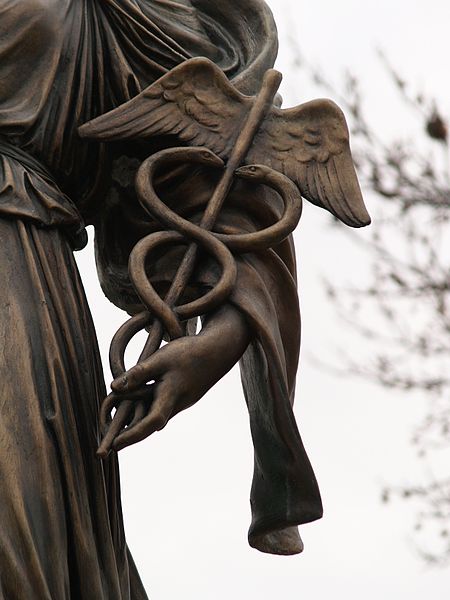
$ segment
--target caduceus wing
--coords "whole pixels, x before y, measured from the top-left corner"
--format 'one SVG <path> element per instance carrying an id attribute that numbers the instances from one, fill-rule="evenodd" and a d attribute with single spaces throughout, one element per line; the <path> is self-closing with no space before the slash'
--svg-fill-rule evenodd
<path id="1" fill-rule="evenodd" d="M 106 141 L 133 139 L 144 139 L 159 135 L 177 135 L 179 139 L 191 145 L 207 147 L 224 159 L 228 158 L 236 138 L 252 102 L 251 98 L 243 95 L 230 84 L 225 74 L 211 61 L 205 58 L 193 58 L 174 68 L 131 100 L 83 125 L 78 130 L 81 137 Z"/>
<path id="2" fill-rule="evenodd" d="M 337 105 L 329 100 L 319 99 L 285 110 L 274 108 L 266 121 L 262 125 L 246 158 L 247 163 L 261 163 L 266 164 L 285 174 L 297 184 L 303 196 L 313 203 L 329 211 L 346 224 L 353 227 L 361 227 L 370 224 L 370 217 L 365 207 L 350 151 L 348 129 L 344 115 Z"/>

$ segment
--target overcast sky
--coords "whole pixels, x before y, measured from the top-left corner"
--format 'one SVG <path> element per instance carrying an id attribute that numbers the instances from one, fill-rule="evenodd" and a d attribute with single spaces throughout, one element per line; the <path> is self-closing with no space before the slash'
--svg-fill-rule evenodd
<path id="1" fill-rule="evenodd" d="M 379 500 L 384 483 L 407 483 L 420 474 L 408 439 L 424 408 L 421 399 L 397 395 L 359 381 L 335 378 L 318 370 L 310 358 L 332 354 L 337 347 L 358 355 L 362 342 L 351 336 L 346 325 L 338 319 L 320 283 L 325 274 L 337 284 L 364 281 L 366 261 L 345 238 L 329 227 L 329 219 L 323 211 L 307 206 L 296 234 L 303 327 L 302 361 L 299 372 L 296 412 L 302 434 L 321 487 L 325 509 L 325 518 L 300 530 L 306 546 L 303 555 L 288 558 L 267 556 L 249 548 L 246 538 L 250 515 L 248 499 L 252 472 L 252 449 L 246 410 L 236 368 L 196 406 L 172 420 L 164 431 L 121 453 L 123 502 L 128 542 L 152 600 L 272 600 L 374 599 L 448 600 L 450 573 L 426 569 L 417 558 L 411 531 L 414 513 L 402 503 L 385 506 Z M 355 72 L 361 79 L 371 112 L 383 135 L 407 133 L 388 83 L 374 51 L 381 46 L 395 64 L 416 86 L 436 95 L 447 113 L 449 93 L 448 74 L 450 4 L 446 1 L 392 1 L 270 0 L 281 34 L 279 68 L 285 76 L 283 92 L 287 106 L 299 103 L 318 95 L 305 76 L 294 70 L 289 36 L 294 36 L 304 56 L 338 81 L 347 68 Z M 77 255 L 100 339 L 107 383 L 111 379 L 106 359 L 110 339 L 125 317 L 104 298 L 97 283 L 91 247 Z M 369 200 L 369 210 L 375 215 L 377 208 Z"/>

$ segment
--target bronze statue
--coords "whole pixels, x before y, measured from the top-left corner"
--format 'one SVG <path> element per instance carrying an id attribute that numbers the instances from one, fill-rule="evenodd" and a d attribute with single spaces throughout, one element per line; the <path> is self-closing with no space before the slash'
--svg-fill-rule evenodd
<path id="1" fill-rule="evenodd" d="M 122 521 L 116 451 L 164 427 L 171 417 L 194 403 L 239 360 L 255 449 L 250 545 L 264 552 L 291 554 L 303 550 L 297 526 L 322 516 L 320 494 L 292 412 L 300 333 L 295 260 L 291 234 L 301 216 L 301 195 L 354 227 L 369 224 L 351 159 L 345 118 L 331 101 L 314 101 L 286 111 L 277 107 L 280 75 L 271 69 L 276 55 L 276 30 L 269 10 L 262 0 L 5 0 L 0 10 L 0 208 L 3 245 L 0 329 L 3 343 L 0 436 L 0 528 L 0 598 L 40 599 L 59 598 L 137 600 L 147 598 L 126 545 Z M 104 292 L 112 302 L 130 313 L 131 318 L 118 332 L 111 346 L 112 393 L 106 398 L 95 333 L 71 251 L 85 245 L 87 223 L 95 226 L 98 271 Z M 124 364 L 125 345 L 143 327 L 150 333 L 138 364 L 127 371 Z M 202 330 L 196 335 L 197 317 L 202 318 Z"/>

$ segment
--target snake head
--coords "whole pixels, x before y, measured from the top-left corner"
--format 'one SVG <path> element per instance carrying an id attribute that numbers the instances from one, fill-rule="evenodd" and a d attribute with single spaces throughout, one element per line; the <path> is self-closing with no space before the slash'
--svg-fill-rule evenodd
<path id="1" fill-rule="evenodd" d="M 184 147 L 168 148 L 153 155 L 146 161 L 154 172 L 162 165 L 179 164 L 198 164 L 214 168 L 219 168 L 223 169 L 224 165 L 224 161 L 216 154 L 206 147 L 197 147 Z"/>
<path id="2" fill-rule="evenodd" d="M 273 169 L 263 165 L 248 165 L 239 167 L 235 172 L 235 175 L 242 178 L 250 180 L 254 180 L 260 182 L 264 181 L 272 176 L 274 172 Z"/>
<path id="3" fill-rule="evenodd" d="M 191 158 L 193 162 L 207 166 L 218 168 L 223 168 L 224 164 L 223 160 L 217 155 L 206 147 L 195 147 L 191 148 L 186 148 L 187 155 L 193 154 L 188 158 Z"/>

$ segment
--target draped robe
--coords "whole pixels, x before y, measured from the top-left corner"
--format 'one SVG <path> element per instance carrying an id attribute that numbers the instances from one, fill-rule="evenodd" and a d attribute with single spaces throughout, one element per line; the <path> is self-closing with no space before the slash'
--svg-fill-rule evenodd
<path id="1" fill-rule="evenodd" d="M 113 148 L 80 140 L 76 127 L 129 99 L 172 67 L 193 56 L 204 55 L 215 61 L 244 93 L 256 93 L 264 70 L 272 66 L 276 53 L 276 35 L 270 11 L 261 0 L 171 0 L 1 0 L 0 5 L 0 231 L 5 253 L 0 263 L 0 322 L 2 391 L 0 397 L 0 598 L 139 600 L 147 597 L 126 546 L 122 521 L 117 463 L 115 456 L 102 463 L 94 457 L 99 438 L 97 413 L 105 392 L 93 325 L 71 251 L 85 245 L 84 225 L 95 225 L 98 271 L 104 292 L 117 305 L 133 313 L 138 304 L 125 267 L 132 244 L 153 227 L 139 211 L 127 182 L 122 183 L 120 158 L 113 170 L 113 182 L 106 175 L 115 156 L 138 156 L 134 149 Z M 238 258 L 238 284 L 230 301 L 244 313 L 255 336 L 240 364 L 255 450 L 255 470 L 251 494 L 252 514 L 249 542 L 266 552 L 291 553 L 300 550 L 296 525 L 321 517 L 321 503 L 316 481 L 297 430 L 292 409 L 300 336 L 294 253 L 290 238 L 276 249 Z M 227 232 L 255 230 L 281 213 L 277 195 L 242 184 L 236 187 L 217 227 Z M 197 173 L 168 185 L 167 201 L 186 214 L 196 212 L 205 203 L 214 183 L 207 174 Z M 154 280 L 170 279 L 163 258 L 151 267 Z M 203 285 L 214 284 L 213 266 L 197 276 Z M 194 201 L 183 192 L 192 188 L 194 180 L 198 188 Z"/>

